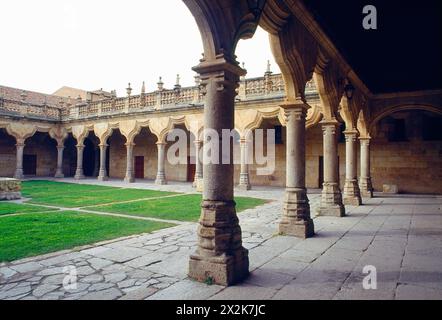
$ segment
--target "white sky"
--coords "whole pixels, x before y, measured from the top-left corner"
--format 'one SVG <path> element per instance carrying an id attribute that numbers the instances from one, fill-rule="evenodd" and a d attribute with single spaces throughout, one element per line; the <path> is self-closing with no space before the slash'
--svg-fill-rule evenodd
<path id="1" fill-rule="evenodd" d="M 128 82 L 132 84 L 135 94 L 140 91 L 142 80 L 146 81 L 147 91 L 155 90 L 158 77 L 162 75 L 166 88 L 173 87 L 177 73 L 181 76 L 183 86 L 194 84 L 194 74 L 191 67 L 197 64 L 203 51 L 199 31 L 190 12 L 181 0 L 37 0 L 0 0 L 0 85 L 4 85 L 47 93 L 52 93 L 64 85 L 89 90 L 103 89 L 108 91 L 116 89 L 119 96 L 124 95 Z M 278 72 L 269 47 L 267 34 L 260 29 L 252 40 L 241 41 L 237 50 L 238 61 L 245 62 L 249 77 L 262 76 L 265 72 L 267 60 L 271 59 L 273 72 Z"/>

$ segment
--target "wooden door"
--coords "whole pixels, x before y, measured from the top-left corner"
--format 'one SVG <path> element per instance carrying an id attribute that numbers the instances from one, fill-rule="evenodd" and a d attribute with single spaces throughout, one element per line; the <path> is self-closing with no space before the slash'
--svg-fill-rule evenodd
<path id="1" fill-rule="evenodd" d="M 188 158 L 187 171 L 187 182 L 193 182 L 195 178 L 196 166 L 196 164 L 192 164 L 191 162 L 192 158 L 190 157 Z M 195 162 L 194 160 L 193 162 Z"/>
<path id="2" fill-rule="evenodd" d="M 136 156 L 135 159 L 135 178 L 138 179 L 144 179 L 144 156 Z"/>
<path id="3" fill-rule="evenodd" d="M 324 181 L 324 159 L 321 155 L 319 158 L 319 177 L 318 181 L 319 183 L 318 188 L 321 189 L 322 189 Z"/>
<path id="4" fill-rule="evenodd" d="M 23 155 L 23 171 L 24 175 L 35 176 L 36 176 L 37 172 L 37 156 L 35 155 Z"/>

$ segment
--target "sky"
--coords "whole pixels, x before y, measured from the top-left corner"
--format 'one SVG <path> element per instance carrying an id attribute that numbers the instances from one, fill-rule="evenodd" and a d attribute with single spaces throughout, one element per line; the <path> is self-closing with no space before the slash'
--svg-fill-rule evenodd
<path id="1" fill-rule="evenodd" d="M 48 0 L 1 0 L 0 5 L 0 85 L 47 93 L 53 93 L 63 85 L 91 91 L 103 88 L 105 91 L 116 90 L 119 96 L 125 95 L 125 89 L 130 81 L 134 94 L 139 93 L 143 81 L 146 81 L 146 91 L 154 91 L 161 75 L 166 88 L 172 88 L 179 73 L 183 87 L 193 85 L 195 73 L 190 68 L 197 65 L 203 51 L 201 38 L 194 18 L 181 0 Z M 236 52 L 239 62 L 244 62 L 249 77 L 262 76 L 266 70 L 267 60 L 271 61 L 272 71 L 279 72 L 270 50 L 267 33 L 259 28 L 253 39 L 240 41 Z"/>

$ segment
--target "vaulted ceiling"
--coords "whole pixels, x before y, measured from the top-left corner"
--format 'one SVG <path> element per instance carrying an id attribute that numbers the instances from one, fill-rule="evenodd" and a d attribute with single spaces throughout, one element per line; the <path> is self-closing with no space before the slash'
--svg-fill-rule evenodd
<path id="1" fill-rule="evenodd" d="M 442 89 L 442 13 L 440 0 L 348 0 L 303 0 L 305 5 L 325 32 L 358 75 L 371 91 L 376 94 L 383 93 L 438 89 Z M 362 27 L 363 13 L 363 7 L 368 4 L 373 5 L 377 8 L 378 18 L 378 30 L 366 30 Z"/>

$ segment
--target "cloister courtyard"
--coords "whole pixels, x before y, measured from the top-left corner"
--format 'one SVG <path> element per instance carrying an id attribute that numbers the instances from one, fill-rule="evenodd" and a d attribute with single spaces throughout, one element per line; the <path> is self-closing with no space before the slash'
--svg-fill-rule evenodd
<path id="1" fill-rule="evenodd" d="M 21 6 L 11 2 L 0 6 L 6 13 L 0 23 L 13 45 L 3 52 L 9 59 L 0 59 L 0 283 L 0 300 L 371 300 L 442 300 L 442 79 L 440 17 L 435 0 L 407 1 L 381 1 L 349 0 L 340 5 L 326 0 L 208 0 L 132 1 L 131 6 L 115 1 L 102 7 L 68 0 L 69 6 L 56 9 L 51 2 L 35 8 L 40 20 L 9 18 L 23 13 Z M 249 39 L 256 40 L 260 34 L 267 41 L 249 51 L 249 62 L 263 52 L 274 59 L 263 59 L 261 71 L 249 72 L 247 58 L 239 55 Z M 31 48 L 35 44 L 35 70 L 26 57 L 14 56 Z M 174 82 L 170 83 L 170 68 L 185 68 L 186 74 L 173 74 Z M 119 84 L 122 91 L 95 88 Z M 40 19 L 54 8 L 58 13 Z M 23 8 L 31 13 L 31 0 Z M 155 74 L 167 70 L 168 78 Z M 192 19 L 181 21 L 180 13 Z M 51 24 L 41 30 L 40 22 Z"/>
<path id="2" fill-rule="evenodd" d="M 75 179 L 52 180 L 25 180 L 23 188 L 24 200 L 0 203 L 0 226 L 2 237 L 0 245 L 0 299 L 128 299 L 132 300 L 149 299 L 197 300 L 208 299 L 235 300 L 254 299 L 442 299 L 442 275 L 439 268 L 442 263 L 442 196 L 376 194 L 375 198 L 365 200 L 363 206 L 347 208 L 347 217 L 340 219 L 323 216 L 315 217 L 316 237 L 304 240 L 278 234 L 283 188 L 257 187 L 251 191 L 235 190 L 244 246 L 249 252 L 251 274 L 243 283 L 228 288 L 214 284 L 195 282 L 187 276 L 188 258 L 196 246 L 197 213 L 201 197 L 189 183 L 172 183 L 166 186 L 156 186 L 153 182 L 141 181 L 130 185 L 120 180 L 98 182 L 94 179 L 83 180 L 80 185 Z M 377 267 L 377 290 L 363 289 L 364 267 L 370 265 Z M 67 291 L 63 286 L 63 281 L 73 266 L 77 269 L 78 285 Z M 309 195 L 312 213 L 320 207 L 320 190 L 310 190 Z"/>

